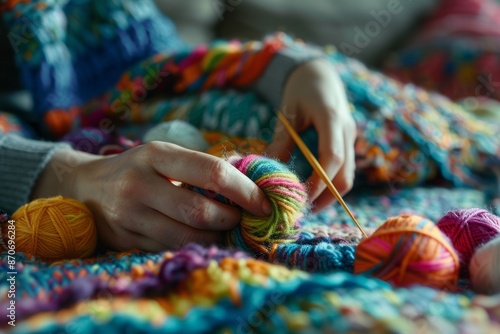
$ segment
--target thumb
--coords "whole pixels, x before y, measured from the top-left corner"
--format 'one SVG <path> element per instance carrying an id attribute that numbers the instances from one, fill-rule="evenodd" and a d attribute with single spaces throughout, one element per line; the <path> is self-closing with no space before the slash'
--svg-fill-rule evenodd
<path id="1" fill-rule="evenodd" d="M 275 158 L 283 162 L 288 162 L 290 158 L 295 145 L 295 144 L 291 136 L 290 136 L 282 122 L 281 122 L 276 115 L 275 119 L 276 119 L 274 128 L 273 139 L 266 149 L 266 154 L 271 157 Z M 295 119 L 297 117 L 289 117 L 294 113 L 288 113 L 282 112 L 293 127 L 296 128 Z"/>

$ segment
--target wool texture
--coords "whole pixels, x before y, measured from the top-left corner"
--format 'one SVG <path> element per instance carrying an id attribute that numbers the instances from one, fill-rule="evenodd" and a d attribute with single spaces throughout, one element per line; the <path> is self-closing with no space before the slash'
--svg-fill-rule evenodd
<path id="1" fill-rule="evenodd" d="M 15 239 L 16 251 L 25 253 L 47 261 L 53 261 L 89 257 L 94 251 L 97 244 L 97 231 L 92 214 L 86 206 L 77 200 L 60 196 L 38 199 L 26 204 L 13 213 L 12 218 L 15 222 Z M 7 234 L 3 233 L 4 242 L 6 242 Z"/>
<path id="2" fill-rule="evenodd" d="M 19 265 L 24 264 L 24 275 L 18 276 L 18 287 L 24 296 L 16 301 L 16 327 L 8 328 L 14 333 L 50 333 L 56 331 L 71 331 L 84 328 L 89 331 L 114 333 L 146 331 L 156 333 L 217 332 L 223 330 L 270 333 L 320 332 L 326 329 L 336 332 L 345 332 L 346 328 L 364 332 L 379 330 L 386 332 L 412 333 L 425 326 L 432 329 L 438 318 L 440 328 L 468 327 L 478 332 L 485 330 L 493 332 L 497 327 L 494 314 L 500 309 L 500 302 L 490 299 L 475 298 L 467 294 L 456 294 L 446 291 L 419 286 L 394 289 L 386 282 L 342 272 L 313 275 L 250 258 L 246 254 L 217 248 L 189 245 L 175 252 L 149 253 L 110 253 L 95 259 L 66 261 L 47 266 L 42 262 L 29 261 L 21 252 L 18 257 Z M 8 271 L 7 262 L 0 262 L 2 279 Z M 0 308 L 8 307 L 8 299 L 0 299 Z M 485 311 L 485 316 L 477 318 L 477 306 Z"/>
<path id="3" fill-rule="evenodd" d="M 301 219 L 307 211 L 307 193 L 305 188 L 298 178 L 288 167 L 276 160 L 262 156 L 250 154 L 244 157 L 234 156 L 230 157 L 228 161 L 257 185 L 265 194 L 271 205 L 272 213 L 266 217 L 258 217 L 246 211 L 242 212 L 241 222 L 234 229 L 227 233 L 226 238 L 227 245 L 236 247 L 261 257 L 268 258 L 270 251 L 274 244 L 292 243 L 297 239 Z M 201 188 L 193 187 L 194 191 L 226 203 L 230 202 L 219 194 L 207 191 Z"/>
<path id="4" fill-rule="evenodd" d="M 379 278 L 399 286 L 408 286 L 420 284 L 440 289 L 445 288 L 454 290 L 457 286 L 459 267 L 458 256 L 453 248 L 446 238 L 433 222 L 428 219 L 417 216 L 402 215 L 397 217 L 391 217 L 369 237 L 361 241 L 356 250 L 354 266 L 354 273 L 362 274 Z"/>
<path id="5" fill-rule="evenodd" d="M 122 1 L 100 0 L 63 1 L 59 0 L 35 0 L 25 1 L 7 0 L 0 4 L 3 16 L 3 21 L 12 46 L 25 88 L 31 92 L 36 112 L 41 116 L 50 110 L 68 110 L 101 95 L 118 81 L 124 69 L 132 66 L 138 62 L 161 52 L 171 52 L 186 45 L 179 39 L 172 21 L 162 15 L 153 2 L 149 0 L 139 2 L 127 0 Z"/>
<path id="6" fill-rule="evenodd" d="M 473 288 L 476 293 L 493 295 L 500 293 L 500 237 L 498 236 L 477 249 L 471 259 L 469 267 L 471 283 Z"/>
<path id="7" fill-rule="evenodd" d="M 432 15 L 420 25 L 416 36 L 401 50 L 388 57 L 383 66 L 384 72 L 399 81 L 412 83 L 431 91 L 435 91 L 457 101 L 465 98 L 464 104 L 478 110 L 482 101 L 489 99 L 500 100 L 500 91 L 498 87 L 497 79 L 500 72 L 500 47 L 498 41 L 500 34 L 500 4 L 493 0 L 447 0 L 439 2 L 439 6 Z"/>
<path id="8" fill-rule="evenodd" d="M 280 243 L 270 242 L 256 253 L 268 252 L 272 264 L 252 258 L 245 254 L 212 247 L 190 245 L 176 251 L 151 254 L 138 252 L 107 253 L 91 259 L 78 259 L 50 264 L 19 251 L 16 258 L 17 284 L 16 316 L 18 321 L 13 333 L 94 332 L 118 333 L 129 332 L 261 332 L 265 333 L 375 331 L 399 333 L 452 331 L 466 328 L 472 332 L 493 332 L 498 329 L 499 301 L 419 285 L 397 289 L 382 280 L 351 274 L 356 247 L 361 237 L 340 206 L 331 206 L 321 215 L 303 218 L 301 231 L 275 237 Z M 248 87 L 272 56 L 288 43 L 286 38 L 273 38 L 263 43 L 225 43 L 164 53 L 150 57 L 133 52 L 133 47 L 142 45 L 141 24 L 150 20 L 149 11 L 140 12 L 144 20 L 128 19 L 145 5 L 129 1 L 134 13 L 128 13 L 126 8 L 111 8 L 117 1 L 73 1 L 79 8 L 57 1 L 7 1 L 6 25 L 21 37 L 27 19 L 54 13 L 60 18 L 73 9 L 68 17 L 95 18 L 100 22 L 90 25 L 88 20 L 68 20 L 69 25 L 83 21 L 84 30 L 72 27 L 67 31 L 82 33 L 65 37 L 56 26 L 64 20 L 43 20 L 49 27 L 38 27 L 33 31 L 59 40 L 40 47 L 38 37 L 31 39 L 17 55 L 38 108 L 52 133 L 61 136 L 76 127 L 99 127 L 103 120 L 116 120 L 118 134 L 124 133 L 126 127 L 183 118 L 198 128 L 224 132 L 228 135 L 272 140 L 273 109 L 252 92 L 226 90 Z M 498 122 L 486 122 L 449 100 L 412 85 L 404 85 L 369 69 L 357 61 L 330 49 L 328 57 L 341 76 L 358 129 L 356 152 L 359 181 L 364 183 L 390 185 L 390 194 L 366 186 L 368 192 L 346 198 L 361 224 L 376 228 L 391 215 L 424 213 L 434 221 L 452 207 L 483 206 L 487 200 L 484 191 L 465 189 L 458 193 L 450 189 L 404 188 L 433 178 L 437 171 L 454 184 L 484 185 L 485 160 L 497 154 L 500 142 Z M 89 62 L 95 68 L 80 64 L 47 63 L 50 56 L 81 46 L 80 54 L 96 54 Z M 111 73 L 98 59 L 101 45 L 109 45 L 102 52 L 128 57 L 131 63 L 116 62 L 116 71 L 102 80 L 94 76 Z M 257 244 L 256 226 L 250 226 L 247 240 L 235 240 L 253 256 L 253 244 Z M 0 258 L 0 281 L 5 283 L 10 269 L 7 255 Z M 79 67 L 70 78 L 50 74 L 73 67 Z M 6 294 L 0 294 L 0 308 L 5 310 L 10 304 Z M 149 37 L 169 38 L 161 27 Z M 115 48 L 110 39 L 115 39 L 126 46 Z M 80 10 L 89 3 L 94 4 L 91 12 Z M 103 41 L 85 35 L 87 30 Z M 83 72 L 89 80 L 77 79 Z M 49 74 L 33 81 L 41 72 Z M 314 219 L 316 224 L 308 225 L 308 219 Z M 70 41 L 70 45 L 61 45 L 60 41 Z M 147 87 L 147 96 L 139 95 Z M 100 97 L 87 101 L 90 95 Z M 137 33 L 129 39 L 128 32 Z M 169 96 L 164 99 L 148 98 Z"/>
<path id="9" fill-rule="evenodd" d="M 382 280 L 351 274 L 356 246 L 361 241 L 361 235 L 340 206 L 334 205 L 318 215 L 309 215 L 304 218 L 300 234 L 294 243 L 278 244 L 276 254 L 292 254 L 285 258 L 277 256 L 272 259 L 275 264 L 253 259 L 244 252 L 196 245 L 189 245 L 175 251 L 148 253 L 133 251 L 116 253 L 109 252 L 87 259 L 74 259 L 51 263 L 29 256 L 22 252 L 16 253 L 16 327 L 1 327 L 13 333 L 32 333 L 75 332 L 83 328 L 89 332 L 122 333 L 126 331 L 159 333 L 218 332 L 225 330 L 249 332 L 272 332 L 276 333 L 333 331 L 344 332 L 348 329 L 366 332 L 377 331 L 407 333 L 418 332 L 424 326 L 432 333 L 437 320 L 440 328 L 467 328 L 474 332 L 495 331 L 498 325 L 497 313 L 500 308 L 500 300 L 470 293 L 452 293 L 446 290 L 417 286 L 396 289 Z M 398 215 L 410 210 L 425 212 L 435 221 L 443 215 L 442 207 L 478 207 L 484 204 L 485 194 L 469 188 L 459 192 L 443 188 L 432 189 L 425 187 L 381 195 L 380 190 L 366 189 L 356 196 L 347 196 L 346 200 L 369 234 L 390 215 Z M 6 282 L 10 271 L 7 252 L 0 257 L 0 281 Z M 312 247 L 318 251 L 293 255 L 299 245 Z M 0 308 L 5 309 L 10 305 L 6 292 L 0 295 Z M 283 259 L 288 268 L 279 265 Z M 486 316 L 477 317 L 478 310 Z"/>
<path id="10" fill-rule="evenodd" d="M 463 276 L 468 277 L 469 273 L 469 264 L 472 257 L 477 248 L 486 243 L 490 240 L 500 235 L 500 218 L 484 209 L 476 208 L 455 210 L 449 212 L 440 219 L 437 224 L 438 228 L 450 239 L 453 246 L 459 255 L 461 272 Z"/>

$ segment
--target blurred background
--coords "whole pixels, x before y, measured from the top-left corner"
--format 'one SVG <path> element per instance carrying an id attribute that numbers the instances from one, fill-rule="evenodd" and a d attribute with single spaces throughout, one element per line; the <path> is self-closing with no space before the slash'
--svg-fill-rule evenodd
<path id="1" fill-rule="evenodd" d="M 188 41 L 195 44 L 207 42 L 215 38 L 247 40 L 260 40 L 267 34 L 277 31 L 283 31 L 293 36 L 321 46 L 334 45 L 339 51 L 383 72 L 400 81 L 414 83 L 429 90 L 438 92 L 456 101 L 469 97 L 474 97 L 466 105 L 475 110 L 484 99 L 500 101 L 500 0 L 275 0 L 155 0 L 159 8 L 176 23 L 182 36 Z M 500 117 L 500 104 L 495 107 L 495 117 Z"/>
<path id="2" fill-rule="evenodd" d="M 156 0 L 158 7 L 176 23 L 182 36 L 188 41 L 194 43 L 206 42 L 214 38 L 260 39 L 267 34 L 276 31 L 283 31 L 308 42 L 320 45 L 332 44 L 338 46 L 344 43 L 345 50 L 349 50 L 349 45 L 354 47 L 351 55 L 367 63 L 375 64 L 380 62 L 388 50 L 403 42 L 412 36 L 418 23 L 437 5 L 438 0 L 323 0 L 169 0 Z M 363 36 L 367 23 L 370 35 L 368 43 L 363 43 Z M 372 20 L 378 23 L 378 27 L 374 24 L 369 25 Z"/>

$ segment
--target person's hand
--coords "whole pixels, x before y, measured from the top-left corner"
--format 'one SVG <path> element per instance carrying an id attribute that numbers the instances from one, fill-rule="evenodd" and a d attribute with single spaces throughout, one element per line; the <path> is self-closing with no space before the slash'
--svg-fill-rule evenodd
<path id="1" fill-rule="evenodd" d="M 316 60 L 301 65 L 293 71 L 286 83 L 283 94 L 281 111 L 298 133 L 313 125 L 318 133 L 318 144 L 319 162 L 338 190 L 343 195 L 352 188 L 355 171 L 355 156 L 354 147 L 356 136 L 356 126 L 351 114 L 343 85 L 333 65 L 328 60 Z M 284 162 L 288 161 L 295 145 L 281 122 L 277 120 L 272 143 L 268 146 L 267 151 L 269 155 L 277 158 Z M 310 199 L 313 203 L 313 211 L 318 211 L 334 201 L 335 199 L 317 173 L 313 173 L 308 182 Z"/>
<path id="2" fill-rule="evenodd" d="M 42 173 L 32 193 L 33 198 L 54 196 L 58 194 L 74 198 L 86 204 L 95 216 L 99 239 L 112 249 L 125 250 L 136 248 L 148 251 L 157 251 L 179 247 L 190 242 L 209 244 L 219 242 L 222 236 L 222 231 L 229 230 L 239 223 L 241 214 L 239 209 L 207 198 L 188 189 L 174 185 L 169 179 L 185 182 L 191 185 L 218 192 L 251 213 L 259 216 L 263 216 L 270 213 L 270 206 L 263 192 L 248 178 L 226 161 L 206 154 L 185 149 L 177 145 L 160 142 L 151 142 L 116 155 L 103 157 L 70 150 L 57 152 Z"/>

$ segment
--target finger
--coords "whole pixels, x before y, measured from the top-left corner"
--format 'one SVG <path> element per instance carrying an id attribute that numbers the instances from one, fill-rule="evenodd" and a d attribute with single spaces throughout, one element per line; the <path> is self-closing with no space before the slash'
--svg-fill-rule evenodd
<path id="1" fill-rule="evenodd" d="M 295 144 L 292 138 L 289 134 L 282 122 L 276 119 L 276 123 L 274 129 L 273 139 L 266 149 L 266 155 L 275 159 L 277 159 L 284 163 L 289 161 L 294 148 Z M 289 113 L 286 114 L 284 113 L 285 116 L 293 126 L 293 120 L 290 120 Z"/>
<path id="2" fill-rule="evenodd" d="M 355 175 L 356 166 L 355 159 L 355 151 L 356 129 L 353 125 L 353 129 L 348 132 L 344 132 L 345 153 L 345 157 L 344 162 L 341 169 L 333 181 L 336 186 L 339 193 L 343 196 L 351 190 L 353 186 Z"/>
<path id="3" fill-rule="evenodd" d="M 343 165 L 339 172 L 334 179 L 333 183 L 340 194 L 343 196 L 351 190 L 353 184 L 355 172 L 355 154 L 354 147 L 355 135 L 347 134 L 344 137 L 345 143 L 345 147 L 346 157 Z M 336 200 L 335 196 L 327 189 L 317 198 L 318 199 L 314 202 L 312 211 L 317 212 L 323 209 L 332 203 Z"/>
<path id="4" fill-rule="evenodd" d="M 179 187 L 174 185 L 167 180 L 156 174 L 151 177 L 150 183 L 152 186 L 138 195 L 144 205 L 153 209 L 176 221 L 183 223 L 195 228 L 207 230 L 229 230 L 238 224 L 241 219 L 241 213 L 239 209 L 233 206 L 223 204 L 215 200 L 210 199 L 191 190 Z"/>
<path id="5" fill-rule="evenodd" d="M 99 239 L 101 243 L 103 243 L 110 248 L 119 251 L 128 251 L 134 249 L 139 249 L 147 251 L 160 251 L 166 249 L 165 245 L 156 242 L 150 239 L 148 243 L 143 242 L 145 237 L 137 233 L 128 230 L 123 228 L 115 229 L 111 229 L 107 224 L 103 224 L 98 222 L 98 227 L 100 228 L 100 232 L 104 229 L 107 233 L 98 233 L 101 236 L 107 236 Z"/>
<path id="6" fill-rule="evenodd" d="M 219 243 L 222 239 L 223 233 L 219 232 L 197 229 L 169 218 L 163 214 L 152 209 L 146 209 L 141 212 L 141 220 L 129 230 L 139 235 L 135 241 L 138 248 L 149 251 L 159 251 L 167 249 L 177 249 L 189 243 L 196 243 L 204 245 Z"/>
<path id="7" fill-rule="evenodd" d="M 150 238 L 134 232 L 128 231 L 129 235 L 127 240 L 129 243 L 129 245 L 135 245 L 131 249 L 135 248 L 143 251 L 150 252 L 159 252 L 171 249 L 167 245 L 158 242 Z"/>
<path id="8" fill-rule="evenodd" d="M 318 151 L 319 155 L 319 162 L 330 180 L 332 181 L 341 168 L 345 158 L 343 132 L 338 126 L 335 126 L 334 120 L 332 120 L 323 124 L 318 124 L 317 128 L 319 135 Z M 310 184 L 309 193 L 311 201 L 315 201 L 321 193 L 325 191 L 326 187 L 325 183 L 317 172 L 314 172 L 308 181 Z"/>
<path id="9" fill-rule="evenodd" d="M 154 145 L 150 145 L 150 151 L 148 156 L 151 160 L 151 164 L 157 173 L 201 188 L 213 191 L 222 195 L 239 205 L 248 212 L 258 216 L 264 216 L 271 213 L 271 209 L 270 204 L 265 195 L 257 185 L 228 162 L 207 154 L 186 149 L 173 144 L 156 142 Z M 166 164 L 166 159 L 170 160 Z"/>

